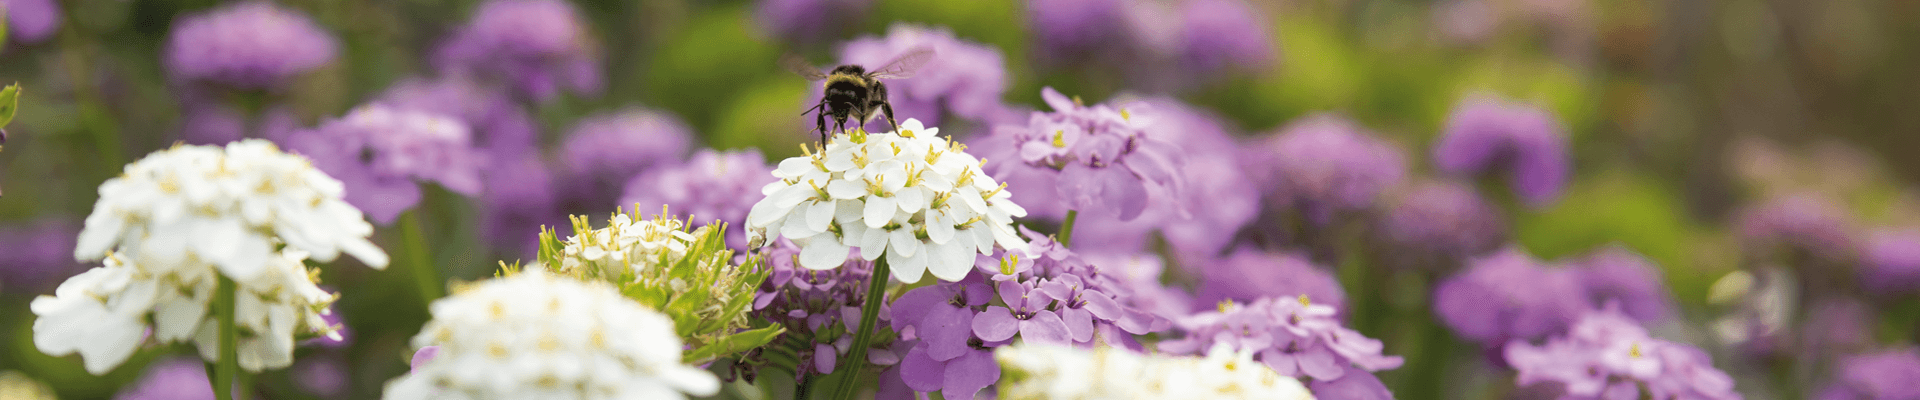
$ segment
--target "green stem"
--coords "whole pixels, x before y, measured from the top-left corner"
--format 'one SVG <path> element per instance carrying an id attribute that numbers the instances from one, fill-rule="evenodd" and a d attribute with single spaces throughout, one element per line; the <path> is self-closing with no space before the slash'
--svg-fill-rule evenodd
<path id="1" fill-rule="evenodd" d="M 431 261 L 431 250 L 427 246 L 423 231 L 421 219 L 421 209 L 417 208 L 407 212 L 401 223 L 401 228 L 404 242 L 416 283 L 423 302 L 429 304 L 434 300 L 442 296 L 442 290 L 438 275 Z"/>
<path id="2" fill-rule="evenodd" d="M 811 398 L 810 393 L 816 379 L 819 375 L 815 374 L 811 374 L 807 377 L 802 379 L 795 388 L 794 399 L 799 400 L 806 400 Z"/>
<path id="3" fill-rule="evenodd" d="M 847 374 L 837 387 L 833 399 L 844 400 L 851 399 L 854 394 L 853 390 L 866 363 L 866 353 L 871 340 L 881 302 L 885 295 L 886 285 L 890 277 L 890 268 L 884 256 L 875 259 L 875 266 L 871 276 L 869 289 L 859 322 L 859 329 L 855 334 L 853 346 L 847 357 L 838 364 L 848 369 Z"/>
<path id="4" fill-rule="evenodd" d="M 230 278 L 220 274 L 214 307 L 218 325 L 219 355 L 212 384 L 217 399 L 234 400 L 233 392 L 235 379 L 238 371 L 237 358 L 237 341 L 235 316 L 236 302 L 235 296 L 236 285 Z"/>
<path id="5" fill-rule="evenodd" d="M 1057 235 L 1057 240 L 1062 247 L 1070 247 L 1070 242 L 1072 233 L 1077 217 L 1077 210 L 1069 210 Z"/>

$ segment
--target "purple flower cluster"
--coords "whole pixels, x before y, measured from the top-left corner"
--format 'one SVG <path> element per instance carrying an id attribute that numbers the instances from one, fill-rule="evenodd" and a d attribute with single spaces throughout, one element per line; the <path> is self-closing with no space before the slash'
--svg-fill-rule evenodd
<path id="1" fill-rule="evenodd" d="M 1868 239 L 1862 251 L 1862 262 L 1861 278 L 1863 285 L 1884 293 L 1911 291 L 1920 288 L 1920 229 L 1908 228 L 1885 230 L 1873 233 Z"/>
<path id="2" fill-rule="evenodd" d="M 1187 0 L 1176 2 L 1125 0 L 1035 0 L 1027 2 L 1029 21 L 1038 45 L 1049 62 L 1060 64 L 1095 65 L 1122 65 L 1124 73 L 1147 86 L 1183 86 L 1195 83 L 1193 78 L 1213 76 L 1226 69 L 1259 69 L 1273 62 L 1275 48 L 1264 12 L 1251 3 L 1239 0 Z"/>
<path id="3" fill-rule="evenodd" d="M 1434 312 L 1439 320 L 1464 339 L 1496 347 L 1513 339 L 1537 339 L 1562 331 L 1578 317 L 1591 309 L 1578 275 L 1569 269 L 1551 268 L 1518 249 L 1511 248 L 1471 261 L 1468 269 L 1441 283 L 1433 292 Z"/>
<path id="4" fill-rule="evenodd" d="M 1079 216 L 1073 238 L 1077 246 L 1109 252 L 1130 253 L 1146 251 L 1150 243 L 1150 234 L 1157 232 L 1180 258 L 1204 260 L 1212 258 L 1230 246 L 1239 230 L 1254 220 L 1260 210 L 1259 189 L 1253 186 L 1240 166 L 1236 142 L 1219 118 L 1194 107 L 1166 99 L 1149 100 L 1155 120 L 1147 129 L 1149 136 L 1178 145 L 1187 163 L 1176 172 L 1187 181 L 1181 192 L 1150 192 L 1149 204 L 1205 204 L 1205 207 L 1193 207 L 1185 217 L 1176 209 L 1153 207 L 1131 221 L 1121 221 L 1113 217 L 1089 214 Z"/>
<path id="5" fill-rule="evenodd" d="M 387 89 L 376 101 L 397 108 L 453 116 L 463 121 L 471 129 L 473 145 L 494 162 L 487 164 L 492 168 L 505 168 L 512 163 L 503 161 L 518 159 L 536 151 L 536 139 L 538 131 L 531 116 L 504 91 L 456 75 L 432 79 L 411 78 L 400 81 Z"/>
<path id="6" fill-rule="evenodd" d="M 604 210 L 615 204 L 627 182 L 637 174 L 652 167 L 679 164 L 693 141 L 691 129 L 671 114 L 638 108 L 630 109 L 586 117 L 578 122 L 561 147 L 559 159 L 565 163 L 567 198 L 589 210 Z"/>
<path id="7" fill-rule="evenodd" d="M 182 400 L 215 398 L 204 364 L 197 360 L 181 357 L 164 359 L 151 364 L 140 379 L 117 394 L 114 399 L 123 400 Z"/>
<path id="8" fill-rule="evenodd" d="M 176 18 L 164 52 L 165 63 L 172 78 L 184 82 L 209 82 L 237 89 L 271 89 L 281 86 L 294 76 L 319 67 L 334 59 L 338 45 L 330 34 L 303 14 L 266 1 L 250 1 L 218 7 L 212 10 Z"/>
<path id="9" fill-rule="evenodd" d="M 1262 11 L 1243 0 L 1185 0 L 1181 6 L 1183 51 L 1182 66 L 1193 71 L 1215 72 L 1232 67 L 1249 69 L 1263 67 L 1275 60 L 1275 47 Z"/>
<path id="10" fill-rule="evenodd" d="M 695 152 L 684 164 L 664 166 L 647 170 L 628 181 L 619 204 L 633 206 L 637 210 L 655 210 L 665 206 L 679 213 L 691 215 L 698 224 L 717 219 L 733 227 L 743 227 L 746 216 L 757 198 L 759 189 L 772 181 L 772 166 L 767 164 L 758 149 L 748 149 L 723 152 L 707 149 Z M 731 246 L 745 247 L 745 229 L 735 229 L 727 239 Z"/>
<path id="11" fill-rule="evenodd" d="M 1213 304 L 1223 301 L 1247 303 L 1269 296 L 1308 296 L 1317 304 L 1339 310 L 1344 308 L 1347 296 L 1339 283 L 1329 272 L 1312 264 L 1304 255 L 1291 253 L 1271 253 L 1258 250 L 1241 249 L 1228 256 L 1212 260 L 1201 266 L 1202 282 L 1195 304 Z"/>
<path id="12" fill-rule="evenodd" d="M 823 270 L 802 268 L 796 261 L 801 249 L 783 238 L 760 249 L 772 272 L 755 296 L 752 315 L 788 329 L 771 347 L 792 348 L 801 364 L 795 373 L 797 380 L 814 374 L 825 375 L 833 372 L 839 359 L 850 350 L 860 317 L 873 269 L 873 263 L 856 257 L 851 258 L 839 268 Z M 878 365 L 891 365 L 899 362 L 899 356 L 880 342 L 867 353 L 869 362 Z M 883 309 L 875 326 L 878 330 L 890 325 L 886 321 L 891 315 Z"/>
<path id="13" fill-rule="evenodd" d="M 1776 196 L 1758 204 L 1750 205 L 1739 211 L 1735 221 L 1743 247 L 1754 255 L 1763 259 L 1778 255 L 1783 251 L 1809 255 L 1828 262 L 1841 263 L 1853 260 L 1858 250 L 1853 224 L 1845 209 L 1827 197 L 1811 193 L 1799 193 Z"/>
<path id="14" fill-rule="evenodd" d="M 767 34 L 786 42 L 797 43 L 815 43 L 832 38 L 844 32 L 851 26 L 857 26 L 873 3 L 873 0 L 761 0 L 756 11 L 756 19 Z"/>
<path id="15" fill-rule="evenodd" d="M 1138 348 L 1131 336 L 1167 329 L 1168 320 L 1119 303 L 1130 295 L 1126 286 L 1051 239 L 1027 232 L 1032 241 L 1026 253 L 1004 255 L 997 261 L 982 258 L 976 266 L 979 271 L 958 282 L 944 282 L 907 292 L 891 305 L 893 326 L 911 346 L 900 363 L 899 374 L 909 389 L 924 392 L 940 391 L 945 398 L 969 398 L 999 378 L 999 366 L 993 362 L 991 349 L 1011 343 L 1017 337 L 1028 342 L 1092 346 L 1096 341 L 1118 347 Z"/>
<path id="16" fill-rule="evenodd" d="M 1851 356 L 1840 362 L 1836 368 L 1836 381 L 1815 397 L 1820 400 L 1901 400 L 1920 399 L 1920 385 L 1914 385 L 1920 378 L 1920 349 L 1910 347 Z"/>
<path id="17" fill-rule="evenodd" d="M 530 258 L 536 251 L 540 227 L 568 226 L 566 216 L 559 212 L 556 190 L 552 175 L 537 154 L 530 154 L 503 162 L 484 177 L 486 182 L 479 204 L 482 238 L 495 246 L 503 248 L 510 254 L 519 254 Z"/>
<path id="18" fill-rule="evenodd" d="M 1317 382 L 1343 380 L 1347 376 L 1400 367 L 1405 362 L 1400 356 L 1383 356 L 1384 343 L 1342 326 L 1335 317 L 1336 307 L 1314 303 L 1311 296 L 1304 294 L 1294 297 L 1262 298 L 1250 303 L 1223 303 L 1218 311 L 1202 312 L 1180 320 L 1177 324 L 1185 334 L 1183 338 L 1160 342 L 1158 349 L 1176 354 L 1197 354 L 1223 342 L 1234 349 L 1256 351 L 1255 359 L 1271 368 L 1280 375 L 1310 378 Z M 1376 379 L 1372 390 L 1357 390 L 1363 393 L 1386 392 Z M 1340 386 L 1364 383 L 1364 378 Z M 1365 388 L 1342 388 L 1348 390 Z"/>
<path id="19" fill-rule="evenodd" d="M 1409 265 L 1439 268 L 1454 265 L 1459 260 L 1496 250 L 1505 240 L 1505 224 L 1503 216 L 1471 187 L 1444 181 L 1425 181 L 1413 185 L 1400 199 L 1398 203 L 1381 218 L 1379 231 L 1387 242 L 1404 250 L 1400 254 L 1412 259 L 1401 262 L 1401 266 Z"/>
<path id="20" fill-rule="evenodd" d="M 480 161 L 471 144 L 471 132 L 464 122 L 453 116 L 394 108 L 383 104 L 375 103 L 357 108 L 343 117 L 325 122 L 317 129 L 295 132 L 285 141 L 290 149 L 312 159 L 315 166 L 347 185 L 346 200 L 366 213 L 376 223 L 384 225 L 393 223 L 401 213 L 417 204 L 423 196 L 416 182 L 432 181 L 456 193 L 470 196 L 479 194 L 482 188 Z"/>
<path id="21" fill-rule="evenodd" d="M 1706 353 L 1694 347 L 1653 338 L 1633 319 L 1610 307 L 1602 311 L 1588 313 L 1574 323 L 1567 335 L 1555 337 L 1538 346 L 1517 339 L 1509 343 L 1504 350 L 1505 361 L 1518 371 L 1518 383 L 1522 385 L 1551 382 L 1563 385 L 1562 399 L 1641 399 L 1643 389 L 1653 399 L 1676 399 L 1729 400 L 1742 398 L 1733 388 L 1733 378 L 1712 366 L 1711 359 Z"/>
<path id="22" fill-rule="evenodd" d="M 899 24 L 891 27 L 884 38 L 866 37 L 847 42 L 840 52 L 840 64 L 854 64 L 877 68 L 911 50 L 924 47 L 934 50 L 935 60 L 918 70 L 914 76 L 888 82 L 889 100 L 898 120 L 915 118 L 930 126 L 941 125 L 944 116 L 951 115 L 972 121 L 997 121 L 1013 115 L 1001 102 L 1007 83 L 1005 62 L 999 50 L 986 45 L 958 39 L 948 29 Z M 883 119 L 868 122 L 868 129 L 875 132 L 892 130 Z"/>
<path id="23" fill-rule="evenodd" d="M 1086 107 L 1049 87 L 1041 95 L 1056 112 L 1034 112 L 1026 125 L 1004 125 L 996 128 L 988 148 L 1011 154 L 992 154 L 989 158 L 1017 159 L 1022 162 L 987 164 L 988 173 L 1009 184 L 1012 190 L 1028 193 L 1043 191 L 1045 187 L 1012 187 L 1014 183 L 1044 183 L 1040 181 L 1018 179 L 1018 176 L 1039 174 L 1054 178 L 1055 194 L 1069 210 L 1098 211 L 1125 221 L 1139 217 L 1147 208 L 1150 189 L 1163 193 L 1180 193 L 1186 179 L 1178 172 L 1185 162 L 1178 147 L 1149 135 L 1147 128 L 1154 123 L 1150 117 L 1140 115 L 1144 102 L 1117 107 L 1105 105 Z M 1162 198 L 1176 201 L 1169 206 L 1184 212 L 1183 204 L 1168 196 Z"/>
<path id="24" fill-rule="evenodd" d="M 1441 137 L 1433 149 L 1434 162 L 1441 171 L 1458 175 L 1469 175 L 1499 172 L 1507 175 L 1511 188 L 1519 198 L 1531 207 L 1542 208 L 1554 204 L 1561 194 L 1571 172 L 1571 157 L 1564 127 L 1546 111 L 1534 106 L 1509 102 L 1483 95 L 1476 95 L 1463 100 L 1450 115 Z"/>
<path id="25" fill-rule="evenodd" d="M 6 13 L 6 23 L 10 41 L 32 44 L 40 43 L 52 37 L 61 26 L 64 16 L 61 8 L 56 0 L 0 0 L 0 6 L 4 6 Z"/>
<path id="26" fill-rule="evenodd" d="M 75 247 L 80 227 L 73 221 L 55 218 L 46 218 L 29 223 L 0 228 L 0 247 L 8 250 L 0 253 L 0 287 L 10 291 L 37 293 L 44 292 L 62 279 L 83 270 L 83 265 L 73 260 L 72 251 Z"/>
<path id="27" fill-rule="evenodd" d="M 1336 114 L 1324 113 L 1305 117 L 1288 124 L 1279 134 L 1269 137 L 1243 153 L 1243 160 L 1253 178 L 1276 209 L 1295 209 L 1315 225 L 1327 225 L 1337 214 L 1370 209 L 1378 203 L 1388 189 L 1400 183 L 1406 174 L 1405 157 L 1398 148 L 1374 137 L 1348 118 Z"/>
<path id="28" fill-rule="evenodd" d="M 445 72 L 497 79 L 515 89 L 518 94 L 543 102 L 553 99 L 562 89 L 578 95 L 597 95 L 604 84 L 601 69 L 601 52 L 588 27 L 571 4 L 564 0 L 491 0 L 480 5 L 471 20 L 438 49 L 434 56 L 435 66 Z"/>
<path id="29" fill-rule="evenodd" d="M 1646 258 L 1626 248 L 1618 246 L 1608 246 L 1572 262 L 1571 268 L 1585 288 L 1591 304 L 1597 305 L 1618 302 L 1623 312 L 1639 321 L 1648 323 L 1663 322 L 1673 317 L 1676 313 L 1673 297 L 1665 285 L 1658 269 Z"/>

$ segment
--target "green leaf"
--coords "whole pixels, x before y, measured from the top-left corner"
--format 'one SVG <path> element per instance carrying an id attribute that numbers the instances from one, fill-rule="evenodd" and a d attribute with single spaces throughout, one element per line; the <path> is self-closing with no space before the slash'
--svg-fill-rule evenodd
<path id="1" fill-rule="evenodd" d="M 18 84 L 16 83 L 0 89 L 0 128 L 3 128 L 12 121 L 18 108 L 18 100 L 21 90 Z"/>
<path id="2" fill-rule="evenodd" d="M 784 332 L 784 327 L 778 326 L 745 331 L 720 338 L 712 343 L 695 349 L 684 356 L 685 361 L 696 364 L 722 356 L 742 352 L 765 345 Z"/>

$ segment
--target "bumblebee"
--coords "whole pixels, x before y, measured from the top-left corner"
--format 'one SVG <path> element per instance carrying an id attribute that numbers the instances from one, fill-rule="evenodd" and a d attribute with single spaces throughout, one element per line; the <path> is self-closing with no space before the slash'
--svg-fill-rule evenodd
<path id="1" fill-rule="evenodd" d="M 912 49 L 880 67 L 870 71 L 860 65 L 842 65 L 824 73 L 818 68 L 795 56 L 789 56 L 782 61 L 787 68 L 811 81 L 824 81 L 822 97 L 816 105 L 802 112 L 802 116 L 813 112 L 816 116 L 816 127 L 820 133 L 823 146 L 832 133 L 844 131 L 849 119 L 859 126 L 882 114 L 886 115 L 888 123 L 897 131 L 898 127 L 893 110 L 888 102 L 888 89 L 881 79 L 901 79 L 913 76 L 915 72 L 933 58 L 935 52 L 929 47 L 923 46 Z M 830 114 L 834 123 L 834 131 L 827 131 L 827 119 Z"/>

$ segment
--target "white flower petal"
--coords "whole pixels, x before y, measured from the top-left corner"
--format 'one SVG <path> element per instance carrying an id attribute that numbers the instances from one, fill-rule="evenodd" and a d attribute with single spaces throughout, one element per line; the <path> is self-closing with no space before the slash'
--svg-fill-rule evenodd
<path id="1" fill-rule="evenodd" d="M 825 237 L 821 237 L 814 240 L 810 240 L 802 250 L 800 256 L 801 265 L 805 268 L 819 270 L 836 268 L 845 263 L 849 253 L 849 247 L 842 244 L 837 240 Z"/>
<path id="2" fill-rule="evenodd" d="M 869 228 L 879 228 L 885 225 L 892 220 L 897 210 L 895 206 L 895 202 L 892 198 L 875 196 L 868 196 L 866 199 L 865 208 L 863 214 L 863 220 Z"/>

